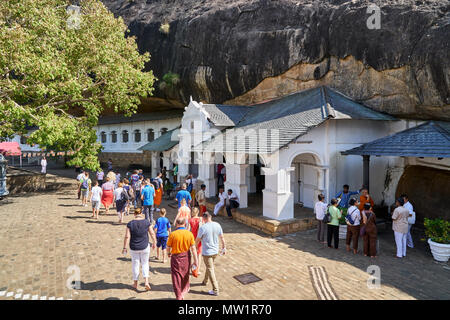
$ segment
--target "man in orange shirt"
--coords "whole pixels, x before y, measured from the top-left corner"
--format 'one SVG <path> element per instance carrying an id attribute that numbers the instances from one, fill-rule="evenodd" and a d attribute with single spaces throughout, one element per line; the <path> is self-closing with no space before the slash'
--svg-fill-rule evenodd
<path id="1" fill-rule="evenodd" d="M 360 211 L 361 212 L 364 208 L 364 204 L 366 203 L 370 203 L 372 208 L 373 208 L 374 204 L 374 202 L 372 198 L 370 196 L 367 188 L 363 188 L 361 191 L 360 201 L 359 201 L 360 203 L 358 207 L 358 208 Z"/>
<path id="2" fill-rule="evenodd" d="M 189 281 L 191 258 L 191 254 L 194 258 L 194 262 L 192 266 L 193 268 L 197 268 L 198 264 L 198 258 L 195 245 L 195 240 L 193 234 L 185 228 L 186 222 L 186 218 L 178 218 L 176 221 L 176 230 L 170 234 L 167 243 L 168 255 L 171 259 L 171 274 L 173 287 L 177 300 L 183 300 L 186 293 L 189 292 L 190 286 Z"/>

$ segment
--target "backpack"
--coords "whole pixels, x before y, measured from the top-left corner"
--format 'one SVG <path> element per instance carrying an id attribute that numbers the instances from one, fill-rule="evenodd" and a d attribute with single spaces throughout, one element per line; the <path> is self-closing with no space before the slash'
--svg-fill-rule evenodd
<path id="1" fill-rule="evenodd" d="M 188 192 L 191 193 L 193 188 L 192 178 L 191 181 L 188 186 L 187 189 Z"/>
<path id="2" fill-rule="evenodd" d="M 156 178 L 151 181 L 151 182 L 155 188 L 155 190 L 158 190 L 160 187 L 160 183 Z"/>
<path id="3" fill-rule="evenodd" d="M 132 188 L 130 188 L 132 187 L 128 185 L 123 188 L 126 190 L 126 191 L 129 198 L 128 200 L 133 200 L 134 198 L 134 193 Z"/>
<path id="4" fill-rule="evenodd" d="M 353 221 L 352 217 L 352 213 L 356 211 L 354 210 L 358 210 L 356 209 L 354 209 L 351 213 L 347 213 L 346 217 L 345 218 L 346 221 L 348 225 L 349 225 L 353 226 L 355 222 L 356 221 Z"/>
<path id="5" fill-rule="evenodd" d="M 82 189 L 88 189 L 89 186 L 88 181 L 90 179 L 85 179 L 81 178 L 84 179 L 80 181 L 82 181 L 81 188 Z"/>
<path id="6" fill-rule="evenodd" d="M 326 212 L 326 214 L 325 214 L 323 219 L 322 222 L 327 223 L 329 223 L 331 220 L 331 213 L 330 215 L 329 210 L 330 206 L 328 206 Z"/>
<path id="7" fill-rule="evenodd" d="M 127 191 L 125 190 L 127 189 L 123 189 L 123 191 L 122 191 L 120 200 L 122 201 L 126 201 L 130 200 L 130 198 Z"/>

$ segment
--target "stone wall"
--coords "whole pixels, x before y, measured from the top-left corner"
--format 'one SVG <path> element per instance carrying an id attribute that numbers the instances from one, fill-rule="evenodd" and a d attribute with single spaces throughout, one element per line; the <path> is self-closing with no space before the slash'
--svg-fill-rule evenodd
<path id="1" fill-rule="evenodd" d="M 233 219 L 238 222 L 244 224 L 253 228 L 261 231 L 273 237 L 279 236 L 306 230 L 315 229 L 317 226 L 317 220 L 314 218 L 309 218 L 297 219 L 297 218 L 281 221 L 276 220 L 272 219 L 262 216 L 256 216 L 245 214 L 241 212 L 237 209 L 233 214 Z M 215 204 L 213 203 L 207 202 L 207 210 L 213 213 Z M 226 217 L 227 215 L 225 208 L 223 208 L 219 211 L 218 215 Z"/>
<path id="2" fill-rule="evenodd" d="M 423 166 L 414 165 L 406 167 L 397 187 L 396 198 L 405 192 L 408 196 L 410 201 L 414 207 L 416 214 L 416 223 L 422 224 L 425 217 L 430 218 L 443 218 L 450 221 L 450 214 L 447 201 L 450 197 L 450 171 L 437 169 Z"/>
<path id="3" fill-rule="evenodd" d="M 151 164 L 151 153 L 147 151 L 142 152 L 144 153 L 130 153 L 108 152 L 103 152 L 98 155 L 100 163 L 106 163 L 110 158 L 113 163 L 113 168 L 127 168 L 131 165 L 139 165 L 145 168 L 150 168 Z"/>
<path id="4" fill-rule="evenodd" d="M 6 180 L 7 188 L 8 192 L 9 190 L 9 195 L 14 195 L 14 194 L 34 192 L 42 191 L 46 190 L 46 175 L 41 173 L 23 169 L 8 167 L 7 170 L 7 182 Z"/>

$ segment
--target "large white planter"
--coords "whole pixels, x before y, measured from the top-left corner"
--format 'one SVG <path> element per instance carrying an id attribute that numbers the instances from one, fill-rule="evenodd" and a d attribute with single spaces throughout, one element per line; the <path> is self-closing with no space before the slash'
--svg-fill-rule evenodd
<path id="1" fill-rule="evenodd" d="M 346 239 L 347 231 L 347 225 L 339 225 L 339 239 Z"/>
<path id="2" fill-rule="evenodd" d="M 441 262 L 446 262 L 449 260 L 450 254 L 450 244 L 443 244 L 435 242 L 430 239 L 428 239 L 428 243 L 430 246 L 431 252 L 435 260 Z"/>

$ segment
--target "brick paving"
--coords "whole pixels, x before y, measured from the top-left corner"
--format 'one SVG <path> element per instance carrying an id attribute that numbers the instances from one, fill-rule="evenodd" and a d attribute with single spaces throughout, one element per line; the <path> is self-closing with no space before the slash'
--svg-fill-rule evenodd
<path id="1" fill-rule="evenodd" d="M 73 179 L 48 175 L 48 181 L 58 184 L 59 190 L 6 198 L 0 204 L 0 300 L 13 299 L 174 299 L 171 283 L 169 261 L 164 264 L 152 259 L 150 265 L 151 292 L 135 292 L 131 287 L 131 257 L 121 255 L 126 222 L 132 219 L 131 215 L 126 217 L 124 225 L 119 225 L 115 214 L 106 215 L 101 214 L 98 221 L 90 219 L 90 207 L 81 207 L 77 198 Z M 191 279 L 191 290 L 185 299 L 319 299 L 311 281 L 309 266 L 322 266 L 326 271 L 330 285 L 339 299 L 450 299 L 450 271 L 448 265 L 434 262 L 425 243 L 416 239 L 417 249 L 408 249 L 406 260 L 398 260 L 394 257 L 395 247 L 391 230 L 379 234 L 381 254 L 376 260 L 346 252 L 343 240 L 339 250 L 329 249 L 316 242 L 314 230 L 273 238 L 242 224 L 218 216 L 215 221 L 219 222 L 224 229 L 228 250 L 227 255 L 216 258 L 216 271 L 221 291 L 219 298 L 207 295 L 210 286 L 201 286 L 202 276 Z M 381 288 L 369 289 L 367 285 L 367 266 L 377 264 L 381 271 Z M 66 283 L 71 274 L 66 272 L 71 265 L 79 266 L 82 289 L 72 290 L 67 288 Z M 233 276 L 251 272 L 264 280 L 247 285 L 240 284 Z M 163 206 L 167 208 L 169 219 L 173 220 L 176 211 L 163 201 Z"/>

